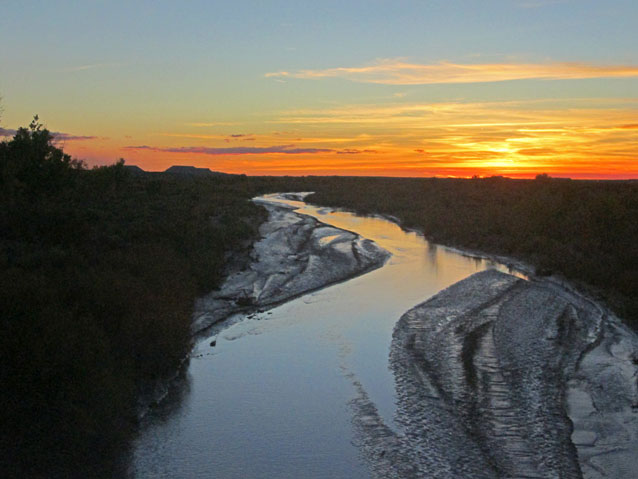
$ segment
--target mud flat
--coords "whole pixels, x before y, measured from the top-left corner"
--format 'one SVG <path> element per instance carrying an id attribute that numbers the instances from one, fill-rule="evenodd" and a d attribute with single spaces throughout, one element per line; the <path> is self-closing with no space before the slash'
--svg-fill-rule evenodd
<path id="1" fill-rule="evenodd" d="M 269 218 L 260 228 L 261 239 L 254 244 L 249 267 L 230 275 L 219 290 L 213 292 L 196 302 L 192 331 L 197 333 L 236 312 L 271 307 L 298 296 L 370 271 L 383 265 L 390 254 L 372 241 L 363 238 L 355 233 L 324 224 L 314 218 L 293 212 L 294 207 L 278 202 L 278 200 L 302 199 L 305 194 L 293 194 L 270 195 L 254 199 L 268 210 Z"/>
<path id="2" fill-rule="evenodd" d="M 638 470 L 638 365 L 638 338 L 607 311 L 585 298 L 550 280 L 527 281 L 494 270 L 478 273 L 452 286 L 404 314 L 395 327 L 390 354 L 390 365 L 396 381 L 398 430 L 393 430 L 385 424 L 362 388 L 352 404 L 355 411 L 354 424 L 360 446 L 378 477 L 500 478 L 505 477 L 547 478 L 634 478 Z"/>

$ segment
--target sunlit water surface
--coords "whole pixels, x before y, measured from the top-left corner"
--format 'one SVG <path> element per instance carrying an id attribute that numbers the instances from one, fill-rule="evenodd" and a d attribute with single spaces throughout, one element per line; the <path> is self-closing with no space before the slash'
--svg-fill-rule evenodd
<path id="1" fill-rule="evenodd" d="M 194 349 L 188 370 L 161 407 L 146 417 L 131 458 L 130 475 L 139 478 L 347 478 L 370 477 L 369 471 L 356 446 L 351 422 L 353 412 L 348 404 L 357 394 L 355 380 L 361 384 L 389 426 L 397 428 L 393 420 L 395 407 L 394 382 L 388 367 L 388 355 L 394 324 L 404 312 L 450 285 L 478 271 L 495 268 L 506 271 L 506 267 L 486 260 L 467 257 L 449 249 L 431 244 L 417 234 L 403 231 L 394 223 L 377 217 L 360 217 L 350 213 L 315 207 L 299 202 L 284 201 L 299 207 L 299 212 L 313 216 L 325 223 L 349 230 L 373 240 L 393 254 L 385 266 L 367 274 L 304 296 L 253 317 L 237 316 L 211 330 L 210 335 L 216 338 L 216 346 L 210 347 L 211 338 L 199 340 Z"/>

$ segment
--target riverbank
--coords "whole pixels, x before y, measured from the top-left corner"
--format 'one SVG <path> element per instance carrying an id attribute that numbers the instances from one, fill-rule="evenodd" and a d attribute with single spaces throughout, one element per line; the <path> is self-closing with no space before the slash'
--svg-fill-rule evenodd
<path id="1" fill-rule="evenodd" d="M 310 477 L 342 477 L 370 479 L 370 472 L 353 435 L 351 401 L 356 394 L 355 383 L 365 388 L 383 418 L 391 423 L 395 408 L 394 378 L 388 368 L 388 351 L 397 318 L 417 302 L 474 273 L 489 268 L 508 269 L 487 261 L 467 257 L 429 243 L 420 235 L 405 232 L 397 225 L 378 218 L 361 217 L 324 207 L 318 208 L 297 202 L 298 197 L 291 197 L 290 205 L 326 224 L 368 238 L 392 254 L 382 267 L 363 275 L 304 295 L 261 313 L 244 312 L 232 316 L 199 336 L 191 355 L 187 374 L 162 404 L 146 417 L 131 462 L 132 475 L 139 479 L 159 477 Z"/>
<path id="2" fill-rule="evenodd" d="M 361 439 L 364 445 L 370 446 L 369 437 L 377 435 L 368 451 L 384 477 L 391 471 L 398 477 L 413 477 L 408 473 L 422 467 L 426 474 L 439 474 L 448 467 L 469 477 L 493 477 L 525 475 L 544 477 L 564 473 L 568 477 L 632 477 L 638 466 L 638 418 L 635 413 L 638 403 L 638 337 L 610 311 L 583 292 L 583 284 L 576 287 L 559 275 L 537 276 L 535 268 L 525 262 L 506 257 L 461 249 L 451 249 L 461 254 L 503 263 L 528 281 L 493 271 L 478 274 L 454 285 L 426 303 L 428 307 L 412 309 L 401 318 L 395 330 L 391 358 L 399 399 L 400 422 L 406 429 L 406 435 L 400 438 L 380 420 L 375 420 L 375 406 L 367 400 L 365 391 L 357 384 L 360 395 L 353 403 L 358 411 L 354 422 L 360 433 L 367 430 L 368 439 Z M 435 421 L 424 412 L 424 401 L 430 401 L 434 395 L 449 415 L 439 413 L 439 425 L 447 430 L 439 437 Z M 412 451 L 420 449 L 431 456 L 425 463 L 414 462 Z M 420 370 L 427 354 L 431 354 L 428 371 Z M 385 219 L 401 225 L 399 218 L 382 215 Z M 425 332 L 437 319 L 443 324 Z M 424 434 L 429 435 L 428 445 L 422 444 Z"/>
<path id="3" fill-rule="evenodd" d="M 486 271 L 459 282 L 404 314 L 397 324 L 393 336 L 390 360 L 396 383 L 398 402 L 398 421 L 404 430 L 399 435 L 385 425 L 363 391 L 355 402 L 355 423 L 364 451 L 379 477 L 455 477 L 480 478 L 517 477 L 632 478 L 636 470 L 638 418 L 634 411 L 638 403 L 637 375 L 638 337 L 613 315 L 589 299 L 546 280 L 525 281 L 496 271 Z"/>
<path id="4" fill-rule="evenodd" d="M 328 225 L 306 215 L 295 213 L 293 207 L 277 201 L 289 199 L 299 200 L 303 197 L 298 194 L 272 194 L 253 200 L 268 211 L 268 220 L 260 226 L 261 239 L 253 245 L 250 264 L 243 271 L 237 271 L 229 275 L 218 290 L 210 293 L 196 302 L 192 331 L 196 334 L 235 313 L 269 308 L 304 294 L 367 272 L 382 266 L 391 255 L 371 241 L 351 232 Z"/>
<path id="5" fill-rule="evenodd" d="M 634 219 L 638 214 L 638 182 L 573 181 L 556 179 L 516 180 L 506 178 L 450 179 L 337 178 L 330 183 L 322 184 L 308 200 L 319 205 L 349 209 L 360 214 L 386 214 L 398 219 L 403 227 L 420 229 L 430 241 L 473 251 L 480 251 L 499 257 L 517 258 L 532 266 L 535 274 L 562 276 L 581 290 L 603 301 L 634 330 L 638 329 L 638 300 L 634 292 L 638 289 L 638 243 L 632 240 L 638 235 L 638 224 Z"/>

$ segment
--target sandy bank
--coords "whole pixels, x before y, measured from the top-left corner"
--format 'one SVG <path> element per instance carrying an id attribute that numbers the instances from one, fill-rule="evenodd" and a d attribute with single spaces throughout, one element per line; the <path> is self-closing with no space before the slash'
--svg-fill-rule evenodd
<path id="1" fill-rule="evenodd" d="M 239 311 L 269 307 L 301 295 L 350 278 L 379 267 L 384 264 L 390 254 L 372 242 L 354 233 L 333 227 L 320 222 L 312 217 L 295 213 L 291 207 L 277 203 L 277 199 L 301 199 L 299 195 L 284 194 L 269 196 L 273 199 L 261 198 L 255 200 L 268 210 L 269 218 L 260 228 L 261 239 L 254 244 L 251 254 L 251 263 L 247 269 L 232 274 L 226 279 L 221 288 L 200 299 L 196 303 L 192 329 L 194 334 Z"/>
<path id="2" fill-rule="evenodd" d="M 631 478 L 638 469 L 638 414 L 634 413 L 638 400 L 636 385 L 638 344 L 636 336 L 605 310 L 587 299 L 547 280 L 527 281 L 494 271 L 486 271 L 461 281 L 404 314 L 396 325 L 389 359 L 396 382 L 400 431 L 394 431 L 385 425 L 363 391 L 353 404 L 357 412 L 354 423 L 364 450 L 379 477 L 438 477 L 495 478 L 500 477 Z"/>

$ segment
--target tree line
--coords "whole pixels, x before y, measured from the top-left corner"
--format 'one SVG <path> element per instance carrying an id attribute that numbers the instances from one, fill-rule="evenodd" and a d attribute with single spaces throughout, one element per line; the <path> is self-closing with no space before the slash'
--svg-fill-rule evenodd
<path id="1" fill-rule="evenodd" d="M 113 459 L 136 431 L 137 402 L 143 389 L 173 372 L 191 348 L 190 317 L 194 298 L 219 286 L 228 259 L 248 248 L 264 216 L 263 210 L 249 201 L 251 194 L 240 177 L 203 181 L 167 175 L 131 175 L 122 161 L 110 166 L 89 169 L 55 146 L 53 136 L 35 120 L 28 128 L 20 128 L 13 139 L 0 143 L 0 325 L 2 429 L 0 433 L 1 469 L 7 477 L 115 477 Z"/>
<path id="2" fill-rule="evenodd" d="M 638 234 L 638 181 L 587 181 L 551 178 L 540 174 L 535 180 L 518 180 L 501 177 L 462 179 L 448 179 L 336 178 L 307 199 L 318 204 L 352 209 L 362 214 L 387 214 L 399 218 L 404 226 L 421 230 L 429 238 L 438 243 L 518 258 L 534 266 L 539 274 L 561 274 L 604 301 L 634 329 L 638 328 Z"/>

